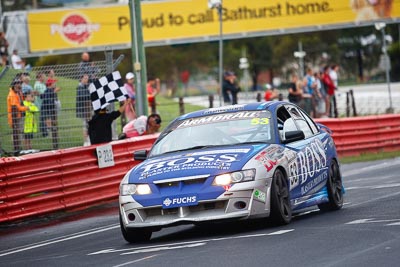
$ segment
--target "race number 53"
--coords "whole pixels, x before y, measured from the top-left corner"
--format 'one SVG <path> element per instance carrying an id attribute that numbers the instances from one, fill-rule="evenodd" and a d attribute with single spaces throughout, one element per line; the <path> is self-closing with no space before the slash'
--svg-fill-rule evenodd
<path id="1" fill-rule="evenodd" d="M 115 165 L 114 160 L 113 152 L 111 143 L 106 145 L 96 147 L 97 156 L 98 160 L 98 164 L 99 168 L 103 168 L 113 166 Z"/>

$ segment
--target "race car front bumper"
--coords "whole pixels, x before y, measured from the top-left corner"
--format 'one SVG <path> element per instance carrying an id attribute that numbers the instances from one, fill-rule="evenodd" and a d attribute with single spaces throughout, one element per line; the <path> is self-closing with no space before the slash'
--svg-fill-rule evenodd
<path id="1" fill-rule="evenodd" d="M 235 220 L 246 219 L 252 217 L 265 217 L 269 216 L 269 191 L 264 186 L 261 188 L 254 188 L 236 191 L 227 191 L 216 199 L 211 200 L 201 201 L 196 206 L 187 206 L 165 209 L 161 206 L 143 207 L 129 196 L 120 196 L 120 211 L 123 224 L 127 228 L 156 227 L 164 227 L 182 224 L 194 224 L 203 222 L 223 220 Z"/>

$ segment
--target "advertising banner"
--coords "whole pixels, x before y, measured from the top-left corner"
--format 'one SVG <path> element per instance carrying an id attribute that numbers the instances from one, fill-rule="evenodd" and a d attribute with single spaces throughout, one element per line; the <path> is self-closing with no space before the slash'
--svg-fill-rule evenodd
<path id="1" fill-rule="evenodd" d="M 400 0 L 259 0 L 255 1 L 241 0 L 230 1 L 224 0 L 223 5 L 222 17 L 223 25 L 223 33 L 225 38 L 270 35 L 285 32 L 299 32 L 303 29 L 319 30 L 371 24 L 376 21 L 396 22 L 400 15 Z M 30 49 L 31 53 L 46 51 L 87 47 L 122 45 L 130 46 L 131 41 L 129 5 L 114 5 L 88 8 L 38 11 L 28 13 L 28 26 Z M 167 1 L 142 2 L 141 6 L 144 42 L 170 44 L 193 40 L 208 40 L 219 35 L 219 16 L 217 10 L 208 8 L 208 0 L 177 0 Z"/>

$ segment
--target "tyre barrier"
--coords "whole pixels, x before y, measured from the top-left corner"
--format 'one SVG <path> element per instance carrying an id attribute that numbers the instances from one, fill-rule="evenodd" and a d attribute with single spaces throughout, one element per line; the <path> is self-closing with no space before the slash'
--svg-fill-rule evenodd
<path id="1" fill-rule="evenodd" d="M 111 149 L 113 157 L 113 166 L 100 166 L 100 158 L 96 152 L 100 146 L 95 145 L 84 147 L 72 148 L 26 155 L 17 157 L 0 158 L 0 223 L 13 221 L 53 213 L 85 208 L 98 205 L 105 202 L 114 201 L 118 199 L 120 181 L 128 170 L 139 163 L 133 159 L 133 151 L 141 149 L 149 149 L 159 134 L 145 136 L 116 141 L 107 144 Z M 400 115 L 378 115 L 363 117 L 330 119 L 317 119 L 316 121 L 325 125 L 333 131 L 333 136 L 339 156 L 355 156 L 368 152 L 374 152 L 400 150 Z"/>

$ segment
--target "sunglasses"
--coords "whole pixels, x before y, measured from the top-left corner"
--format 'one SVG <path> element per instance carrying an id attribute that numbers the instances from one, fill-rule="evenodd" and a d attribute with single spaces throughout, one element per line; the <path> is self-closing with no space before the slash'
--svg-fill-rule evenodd
<path id="1" fill-rule="evenodd" d="M 155 118 L 155 120 L 154 120 L 156 124 L 161 124 L 162 120 L 159 118 Z"/>

